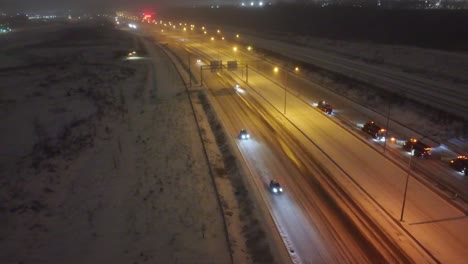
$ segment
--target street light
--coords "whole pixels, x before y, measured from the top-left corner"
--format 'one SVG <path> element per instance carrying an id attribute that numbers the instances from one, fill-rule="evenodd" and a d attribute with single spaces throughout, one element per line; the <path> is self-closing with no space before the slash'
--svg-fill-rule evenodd
<path id="1" fill-rule="evenodd" d="M 299 72 L 299 67 L 295 67 L 295 72 Z"/>
<path id="2" fill-rule="evenodd" d="M 247 48 L 248 51 L 251 51 L 252 49 L 251 45 L 250 47 L 249 45 Z"/>
<path id="3" fill-rule="evenodd" d="M 288 72 L 286 71 L 285 70 L 286 78 L 285 76 L 284 93 L 284 107 L 283 114 L 286 115 L 286 111 L 287 95 L 288 76 Z M 279 68 L 275 66 L 273 70 L 275 74 L 279 72 Z"/>
<path id="4" fill-rule="evenodd" d="M 410 157 L 408 167 L 408 171 L 406 179 L 404 194 L 402 207 L 400 219 L 400 222 L 403 221 L 404 212 L 405 208 L 407 194 L 409 179 L 411 171 L 411 163 L 413 155 L 413 150 L 414 144 L 411 144 Z"/>
<path id="5" fill-rule="evenodd" d="M 239 38 L 239 34 L 236 34 L 236 38 Z"/>
<path id="6" fill-rule="evenodd" d="M 237 47 L 233 47 L 233 49 L 235 61 L 237 61 L 236 55 L 237 49 Z"/>

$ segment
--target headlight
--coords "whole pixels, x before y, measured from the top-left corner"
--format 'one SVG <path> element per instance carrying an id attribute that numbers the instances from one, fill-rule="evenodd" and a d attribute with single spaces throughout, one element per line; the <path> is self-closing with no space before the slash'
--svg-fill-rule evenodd
<path id="1" fill-rule="evenodd" d="M 277 188 L 273 188 L 273 192 L 276 193 L 278 192 L 278 189 Z"/>
<path id="2" fill-rule="evenodd" d="M 243 135 L 241 137 L 242 139 L 246 139 L 244 138 L 247 136 Z"/>
<path id="3" fill-rule="evenodd" d="M 278 189 L 280 190 L 278 191 L 283 192 L 283 189 L 281 188 Z"/>
<path id="4" fill-rule="evenodd" d="M 250 135 L 248 134 L 245 136 L 248 138 L 250 138 Z"/>

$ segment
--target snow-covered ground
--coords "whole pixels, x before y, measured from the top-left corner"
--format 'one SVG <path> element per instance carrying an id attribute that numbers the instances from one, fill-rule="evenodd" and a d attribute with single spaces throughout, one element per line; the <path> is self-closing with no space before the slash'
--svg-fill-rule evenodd
<path id="1" fill-rule="evenodd" d="M 248 223 L 254 219 L 245 215 L 246 204 L 227 211 L 220 209 L 230 202 L 220 204 L 202 144 L 192 109 L 180 78 L 163 53 L 156 49 L 150 53 L 153 59 L 130 60 L 124 59 L 129 50 L 137 49 L 140 56 L 148 56 L 138 37 L 105 27 L 92 25 L 72 25 L 26 31 L 0 36 L 0 147 L 0 210 L 3 220 L 0 226 L 0 263 L 231 263 L 233 256 L 240 263 L 258 262 L 271 259 L 268 247 L 257 235 L 263 232 L 260 223 Z M 240 190 L 230 187 L 228 181 L 224 184 L 223 197 L 234 196 Z M 258 252 L 240 252 L 250 243 L 259 243 Z M 233 218 L 226 223 L 239 228 L 227 228 L 223 213 Z M 227 170 L 218 159 L 216 163 L 218 172 Z M 210 128 L 206 117 L 201 127 Z M 204 140 L 216 141 L 205 134 Z M 212 150 L 208 155 L 217 156 Z"/>
<path id="2" fill-rule="evenodd" d="M 373 43 L 356 42 L 340 40 L 333 40 L 301 36 L 297 36 L 293 38 L 288 38 L 289 41 L 309 47 L 323 50 L 339 54 L 366 62 L 402 70 L 409 73 L 418 74 L 427 78 L 432 78 L 436 80 L 451 81 L 460 84 L 468 82 L 468 77 L 466 73 L 468 66 L 468 54 L 460 52 L 459 53 L 397 45 L 388 45 Z"/>

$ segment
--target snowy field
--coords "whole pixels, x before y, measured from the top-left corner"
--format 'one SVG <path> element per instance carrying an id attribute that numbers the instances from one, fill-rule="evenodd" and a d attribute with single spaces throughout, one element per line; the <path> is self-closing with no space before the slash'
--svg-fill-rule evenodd
<path id="1" fill-rule="evenodd" d="M 0 263 L 231 263 L 233 258 L 237 263 L 273 262 L 260 224 L 245 211 L 251 205 L 238 205 L 229 211 L 221 210 L 216 191 L 197 128 L 196 122 L 181 80 L 161 52 L 153 51 L 154 59 L 128 60 L 126 56 L 130 50 L 137 50 L 139 57 L 148 55 L 139 38 L 103 25 L 65 25 L 23 31 L 0 36 L 0 212 L 2 216 L 0 227 Z M 235 196 L 241 187 L 231 186 L 227 180 L 221 197 Z M 213 150 L 209 155 L 217 158 L 218 173 L 227 177 L 221 157 Z M 203 140 L 216 142 L 212 135 L 207 130 Z M 259 244 L 257 252 L 247 252 L 246 245 L 256 248 L 253 244 Z M 209 129 L 208 120 L 204 118 L 202 128 Z M 221 206 L 225 207 L 230 202 L 225 200 Z M 223 216 L 226 212 L 230 218 L 226 221 Z M 201 107 L 197 114 L 202 116 Z"/>
<path id="2" fill-rule="evenodd" d="M 297 36 L 291 39 L 282 37 L 283 40 L 287 40 L 302 45 L 327 51 L 365 62 L 395 69 L 400 69 L 405 72 L 420 75 L 426 78 L 430 78 L 435 80 L 450 81 L 455 85 L 466 84 L 468 81 L 468 77 L 466 73 L 468 66 L 468 54 L 463 52 L 453 52 L 398 45 L 388 45 L 375 43 L 357 42 L 338 40 L 333 40 L 303 36 Z"/>

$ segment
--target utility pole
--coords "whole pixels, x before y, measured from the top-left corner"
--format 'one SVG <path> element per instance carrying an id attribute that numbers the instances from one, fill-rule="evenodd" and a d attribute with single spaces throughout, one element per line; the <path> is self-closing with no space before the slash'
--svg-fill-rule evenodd
<path id="1" fill-rule="evenodd" d="M 386 151 L 387 139 L 389 128 L 388 130 L 389 124 L 390 115 L 391 105 L 391 101 L 389 101 L 388 106 L 387 118 L 386 125 L 385 129 L 387 130 L 386 136 L 385 138 L 383 150 L 383 153 L 384 155 Z"/>
<path id="2" fill-rule="evenodd" d="M 203 66 L 200 66 L 200 77 L 201 81 L 200 86 L 203 86 Z"/>
<path id="3" fill-rule="evenodd" d="M 248 83 L 248 64 L 246 64 L 246 83 Z"/>
<path id="4" fill-rule="evenodd" d="M 408 171 L 406 179 L 404 194 L 402 207 L 400 219 L 400 222 L 403 221 L 404 212 L 405 208 L 407 193 L 409 180 L 411 169 L 411 163 L 413 155 L 413 145 L 411 146 L 410 155 L 411 155 L 409 161 L 408 167 Z"/>
<path id="5" fill-rule="evenodd" d="M 192 86 L 192 79 L 191 66 L 191 62 L 190 57 L 191 59 L 190 53 L 188 53 L 188 59 L 189 75 L 189 88 L 193 87 Z"/>
<path id="6" fill-rule="evenodd" d="M 284 98 L 284 115 L 286 115 L 286 106 L 287 100 L 286 102 L 287 94 L 288 78 L 288 74 L 289 74 L 287 70 L 285 71 L 286 75 L 286 78 L 284 90 L 285 91 Z"/>

